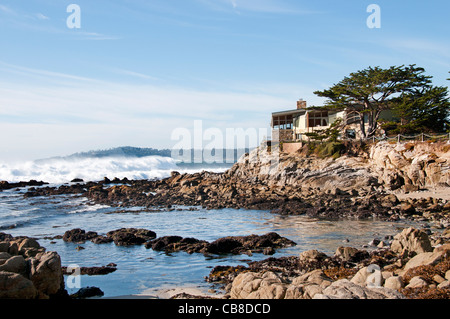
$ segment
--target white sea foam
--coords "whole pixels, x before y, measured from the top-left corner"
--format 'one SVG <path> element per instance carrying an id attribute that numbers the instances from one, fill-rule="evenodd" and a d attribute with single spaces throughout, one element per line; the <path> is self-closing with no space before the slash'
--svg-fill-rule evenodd
<path id="1" fill-rule="evenodd" d="M 105 177 L 112 178 L 144 179 L 163 178 L 170 176 L 171 171 L 179 170 L 174 160 L 168 157 L 154 156 L 149 156 L 145 157 L 107 157 L 97 158 L 93 157 L 81 158 L 61 158 L 13 163 L 0 163 L 0 180 L 5 180 L 11 182 L 15 182 L 33 180 L 43 181 L 51 183 L 62 183 L 69 182 L 76 178 L 80 178 L 86 181 L 96 181 L 101 180 Z"/>

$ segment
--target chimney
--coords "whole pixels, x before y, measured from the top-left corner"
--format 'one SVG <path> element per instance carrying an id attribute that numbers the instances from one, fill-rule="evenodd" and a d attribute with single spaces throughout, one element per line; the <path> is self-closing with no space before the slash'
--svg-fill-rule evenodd
<path id="1" fill-rule="evenodd" d="M 297 100 L 297 109 L 306 109 L 307 107 L 307 102 L 302 99 L 301 98 L 298 102 Z"/>

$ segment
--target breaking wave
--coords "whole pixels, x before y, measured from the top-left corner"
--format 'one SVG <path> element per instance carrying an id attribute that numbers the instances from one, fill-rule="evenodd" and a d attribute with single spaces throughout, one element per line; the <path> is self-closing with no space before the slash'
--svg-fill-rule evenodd
<path id="1" fill-rule="evenodd" d="M 42 181 L 52 183 L 65 183 L 77 178 L 87 181 L 97 181 L 101 180 L 105 177 L 111 178 L 146 179 L 158 179 L 168 177 L 172 171 L 180 171 L 173 159 L 169 157 L 153 156 L 145 157 L 109 157 L 97 158 L 93 157 L 81 158 L 62 158 L 10 163 L 0 163 L 0 180 L 5 180 L 9 182 L 14 182 L 34 180 Z"/>

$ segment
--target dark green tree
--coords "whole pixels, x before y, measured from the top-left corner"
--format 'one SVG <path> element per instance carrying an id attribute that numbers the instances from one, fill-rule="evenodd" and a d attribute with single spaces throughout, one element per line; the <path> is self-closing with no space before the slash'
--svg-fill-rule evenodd
<path id="1" fill-rule="evenodd" d="M 433 132 L 438 133 L 447 131 L 450 126 L 449 118 L 450 114 L 450 100 L 448 96 L 448 87 L 443 87 L 434 86 L 414 90 L 408 94 L 405 94 L 398 98 L 398 102 L 393 109 L 394 113 L 400 118 L 400 122 L 398 126 L 399 131 L 403 133 Z"/>
<path id="2" fill-rule="evenodd" d="M 363 138 L 371 136 L 376 132 L 380 115 L 383 110 L 392 109 L 395 102 L 401 94 L 407 94 L 415 90 L 424 88 L 429 86 L 431 82 L 430 77 L 424 75 L 425 69 L 413 65 L 403 66 L 393 66 L 387 69 L 383 69 L 379 67 L 371 67 L 351 74 L 327 90 L 313 92 L 317 95 L 328 99 L 325 103 L 325 108 L 345 110 L 359 115 L 359 123 Z"/>

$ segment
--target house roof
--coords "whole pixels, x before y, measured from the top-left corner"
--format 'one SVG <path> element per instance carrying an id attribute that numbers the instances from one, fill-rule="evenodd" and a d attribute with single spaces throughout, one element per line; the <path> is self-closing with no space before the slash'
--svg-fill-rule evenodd
<path id="1" fill-rule="evenodd" d="M 293 115 L 302 114 L 306 113 L 306 110 L 304 109 L 298 110 L 300 109 L 293 109 L 295 110 L 290 110 L 277 112 L 273 112 L 272 115 L 273 116 Z"/>

